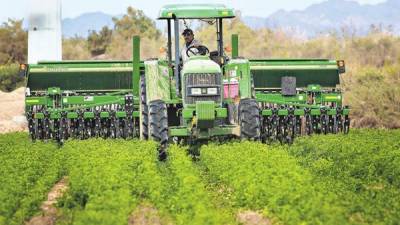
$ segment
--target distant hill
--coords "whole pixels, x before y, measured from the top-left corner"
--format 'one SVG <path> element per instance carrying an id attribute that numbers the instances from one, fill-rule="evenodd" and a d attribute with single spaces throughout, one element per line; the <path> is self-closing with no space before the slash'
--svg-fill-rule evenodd
<path id="1" fill-rule="evenodd" d="M 75 18 L 69 18 L 63 19 L 62 24 L 62 28 L 64 37 L 73 37 L 75 36 L 86 37 L 91 29 L 96 31 L 101 30 L 102 26 L 107 26 L 111 28 L 115 25 L 112 20 L 113 16 L 100 12 L 94 12 L 92 13 L 86 13 L 79 16 Z"/>
<path id="2" fill-rule="evenodd" d="M 92 12 L 90 13 L 85 13 L 75 18 L 67 18 L 62 20 L 62 26 L 63 36 L 68 38 L 77 36 L 80 37 L 87 37 L 89 32 L 93 30 L 98 31 L 102 29 L 102 27 L 107 26 L 110 28 L 114 28 L 114 24 L 112 20 L 113 17 L 121 18 L 124 14 L 116 15 L 111 15 L 101 12 Z M 163 30 L 165 26 L 164 22 L 156 21 L 156 25 L 158 29 Z"/>
<path id="3" fill-rule="evenodd" d="M 317 34 L 344 28 L 348 30 L 354 31 L 358 34 L 365 34 L 369 29 L 372 24 L 377 25 L 381 25 L 385 27 L 391 26 L 395 33 L 400 34 L 400 0 L 387 0 L 386 2 L 373 5 L 362 5 L 355 1 L 341 0 L 330 0 L 320 3 L 312 5 L 303 10 L 296 10 L 290 11 L 280 10 L 265 18 L 257 17 L 244 17 L 243 19 L 247 25 L 253 28 L 260 28 L 264 27 L 273 28 L 278 28 L 294 32 L 308 36 L 313 36 Z"/>
<path id="4" fill-rule="evenodd" d="M 390 26 L 396 34 L 400 34 L 400 0 L 387 0 L 386 2 L 373 5 L 362 5 L 355 1 L 345 0 L 328 0 L 321 3 L 311 5 L 303 10 L 296 10 L 290 11 L 280 10 L 267 17 L 250 17 L 252 16 L 243 17 L 244 22 L 249 26 L 253 28 L 261 28 L 282 29 L 306 37 L 311 37 L 320 33 L 324 33 L 335 30 L 339 30 L 343 28 L 347 30 L 354 31 L 359 35 L 365 34 L 369 30 L 371 25 L 381 25 L 385 27 Z M 104 26 L 113 27 L 112 16 L 101 12 L 84 13 L 78 17 L 65 19 L 63 21 L 63 35 L 66 37 L 74 37 L 75 35 L 83 37 L 87 37 L 89 30 L 99 30 Z M 165 23 L 156 22 L 157 27 L 160 29 L 165 29 Z"/>

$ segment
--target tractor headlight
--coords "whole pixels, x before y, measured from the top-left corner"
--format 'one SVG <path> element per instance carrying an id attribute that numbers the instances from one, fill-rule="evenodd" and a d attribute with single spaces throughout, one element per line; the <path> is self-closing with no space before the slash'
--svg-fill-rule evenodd
<path id="1" fill-rule="evenodd" d="M 207 94 L 212 95 L 217 95 L 218 93 L 218 89 L 216 88 L 207 88 Z"/>
<path id="2" fill-rule="evenodd" d="M 194 95 L 201 95 L 202 93 L 202 92 L 201 88 L 191 88 L 191 94 Z"/>

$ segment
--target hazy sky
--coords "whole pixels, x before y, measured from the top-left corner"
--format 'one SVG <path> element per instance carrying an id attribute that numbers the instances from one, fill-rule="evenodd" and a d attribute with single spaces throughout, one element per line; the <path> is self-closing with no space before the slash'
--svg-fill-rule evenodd
<path id="1" fill-rule="evenodd" d="M 223 3 L 241 11 L 243 15 L 250 16 L 258 16 L 265 17 L 274 12 L 280 9 L 290 10 L 303 9 L 314 3 L 322 2 L 326 0 L 280 0 L 276 1 L 268 0 L 210 0 L 203 1 L 199 0 L 176 0 L 172 1 L 164 0 L 62 0 L 62 12 L 63 18 L 69 18 L 78 16 L 82 13 L 100 11 L 113 15 L 123 14 L 128 6 L 132 6 L 136 8 L 141 9 L 148 15 L 153 18 L 156 17 L 159 9 L 162 5 L 172 3 L 205 3 L 209 2 L 216 3 Z M 0 0 L 3 4 L 0 8 L 0 21 L 6 21 L 7 18 L 21 18 L 26 17 L 28 11 L 27 7 L 29 0 Z M 374 4 L 386 1 L 384 0 L 355 0 L 363 4 Z"/>

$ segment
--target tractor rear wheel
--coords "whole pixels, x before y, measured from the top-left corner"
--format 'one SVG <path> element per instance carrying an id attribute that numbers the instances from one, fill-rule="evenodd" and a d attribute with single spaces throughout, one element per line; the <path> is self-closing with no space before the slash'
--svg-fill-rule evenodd
<path id="1" fill-rule="evenodd" d="M 160 160 L 164 160 L 166 157 L 166 151 L 168 143 L 168 119 L 167 108 L 165 102 L 161 100 L 154 100 L 156 101 L 151 101 L 149 104 L 149 135 L 151 139 L 159 143 L 159 156 Z"/>
<path id="2" fill-rule="evenodd" d="M 148 134 L 148 130 L 149 130 L 148 126 L 149 122 L 148 115 L 148 110 L 146 94 L 146 87 L 145 76 L 143 73 L 140 77 L 140 136 L 142 139 L 147 140 L 149 135 Z"/>
<path id="3" fill-rule="evenodd" d="M 240 136 L 242 139 L 253 140 L 259 140 L 261 136 L 261 129 L 260 112 L 259 107 L 257 103 L 254 99 L 242 99 L 239 104 L 239 116 L 240 132 Z"/>

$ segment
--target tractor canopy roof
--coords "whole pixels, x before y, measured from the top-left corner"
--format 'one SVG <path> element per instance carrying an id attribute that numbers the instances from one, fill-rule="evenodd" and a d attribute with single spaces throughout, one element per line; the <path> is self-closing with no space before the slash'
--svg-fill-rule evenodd
<path id="1" fill-rule="evenodd" d="M 228 8 L 222 4 L 172 4 L 170 5 L 166 5 L 162 7 L 159 13 L 159 19 L 171 19 L 175 17 L 179 19 L 195 19 L 218 18 L 232 18 L 236 16 L 232 8 Z"/>

